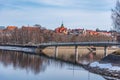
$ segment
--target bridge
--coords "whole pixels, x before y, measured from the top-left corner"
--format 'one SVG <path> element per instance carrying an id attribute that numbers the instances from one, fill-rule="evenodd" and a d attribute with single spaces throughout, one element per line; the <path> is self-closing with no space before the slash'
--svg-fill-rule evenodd
<path id="1" fill-rule="evenodd" d="M 55 43 L 42 43 L 37 46 L 38 48 L 43 49 L 47 47 L 51 47 L 54 46 L 55 48 L 55 58 L 58 54 L 58 47 L 61 46 L 75 46 L 75 52 L 76 60 L 78 57 L 78 46 L 89 46 L 100 47 L 104 47 L 104 56 L 108 55 L 107 54 L 107 47 L 112 46 L 119 46 L 120 44 L 120 43 L 116 42 L 75 42 L 61 43 L 57 43 L 53 42 Z M 94 49 L 94 48 L 90 48 L 93 49 Z M 95 49 L 96 49 L 97 48 L 95 48 Z M 91 51 L 92 51 L 92 50 L 91 49 Z"/>
<path id="2" fill-rule="evenodd" d="M 55 47 L 55 51 L 54 56 L 57 57 L 58 55 L 58 47 L 61 46 L 75 46 L 75 56 L 77 60 L 78 58 L 78 46 L 90 46 L 89 50 L 92 51 L 96 50 L 96 48 L 95 47 L 99 47 L 104 47 L 104 56 L 108 55 L 107 54 L 107 47 L 112 46 L 119 46 L 120 44 L 120 43 L 116 42 L 74 42 L 60 43 L 53 42 L 51 43 L 44 43 L 33 45 L 27 45 L 23 44 L 25 45 L 19 44 L 1 44 L 1 46 L 11 46 L 16 47 L 31 48 L 38 48 L 38 50 L 42 51 L 44 48 L 49 47 Z M 91 47 L 91 46 L 95 46 L 94 47 L 93 47 Z"/>
<path id="3" fill-rule="evenodd" d="M 120 45 L 120 43 L 116 42 L 75 42 L 61 43 L 57 43 L 53 42 L 55 43 L 42 43 L 37 46 L 42 47 L 40 46 L 44 47 L 55 46 L 95 46 L 102 47 L 115 46 Z"/>

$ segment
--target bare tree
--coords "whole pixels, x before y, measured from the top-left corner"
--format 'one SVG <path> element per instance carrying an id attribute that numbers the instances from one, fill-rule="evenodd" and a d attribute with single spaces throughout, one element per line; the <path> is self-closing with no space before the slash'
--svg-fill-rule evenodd
<path id="1" fill-rule="evenodd" d="M 120 32 L 120 4 L 119 0 L 117 0 L 116 5 L 117 6 L 113 9 L 112 10 L 112 17 L 114 29 L 118 32 Z"/>

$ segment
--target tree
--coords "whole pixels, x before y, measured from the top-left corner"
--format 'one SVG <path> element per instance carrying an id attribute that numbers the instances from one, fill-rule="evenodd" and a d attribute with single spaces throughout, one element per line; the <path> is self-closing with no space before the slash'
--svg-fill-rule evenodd
<path id="1" fill-rule="evenodd" d="M 98 28 L 96 28 L 96 31 L 100 31 L 100 29 Z"/>
<path id="2" fill-rule="evenodd" d="M 119 0 L 116 2 L 116 6 L 113 10 L 112 8 L 112 15 L 113 25 L 114 29 L 118 32 L 120 32 L 120 1 Z"/>

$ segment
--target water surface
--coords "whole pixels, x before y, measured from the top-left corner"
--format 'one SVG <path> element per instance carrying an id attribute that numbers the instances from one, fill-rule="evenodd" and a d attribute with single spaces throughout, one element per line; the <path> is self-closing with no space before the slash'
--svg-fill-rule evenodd
<path id="1" fill-rule="evenodd" d="M 75 65 L 68 63 L 53 59 L 49 59 L 45 57 L 41 56 L 28 54 L 20 52 L 8 51 L 4 51 L 0 50 L 0 79 L 3 80 L 105 80 L 102 76 L 95 74 L 91 73 L 84 69 L 80 66 Z"/>

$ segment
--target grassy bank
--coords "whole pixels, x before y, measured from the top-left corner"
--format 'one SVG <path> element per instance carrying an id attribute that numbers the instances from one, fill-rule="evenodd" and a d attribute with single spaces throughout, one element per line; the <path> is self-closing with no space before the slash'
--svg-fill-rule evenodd
<path id="1" fill-rule="evenodd" d="M 120 55 L 120 49 L 119 49 L 115 51 L 114 50 L 113 54 L 118 55 Z"/>
<path id="2" fill-rule="evenodd" d="M 63 54 L 61 53 L 66 54 L 66 53 L 69 54 L 74 54 L 75 52 L 75 47 L 58 47 L 58 50 L 59 54 Z M 78 53 L 89 53 L 90 52 L 87 48 L 89 47 L 85 46 L 87 47 L 78 47 Z M 54 47 L 48 47 L 44 49 L 43 52 L 47 54 L 53 54 L 54 52 Z M 103 54 L 104 52 L 104 47 L 96 47 L 96 53 L 99 54 Z M 109 54 L 117 50 L 117 48 L 108 48 L 107 51 L 108 55 Z M 120 51 L 120 50 L 119 49 L 119 51 Z"/>

